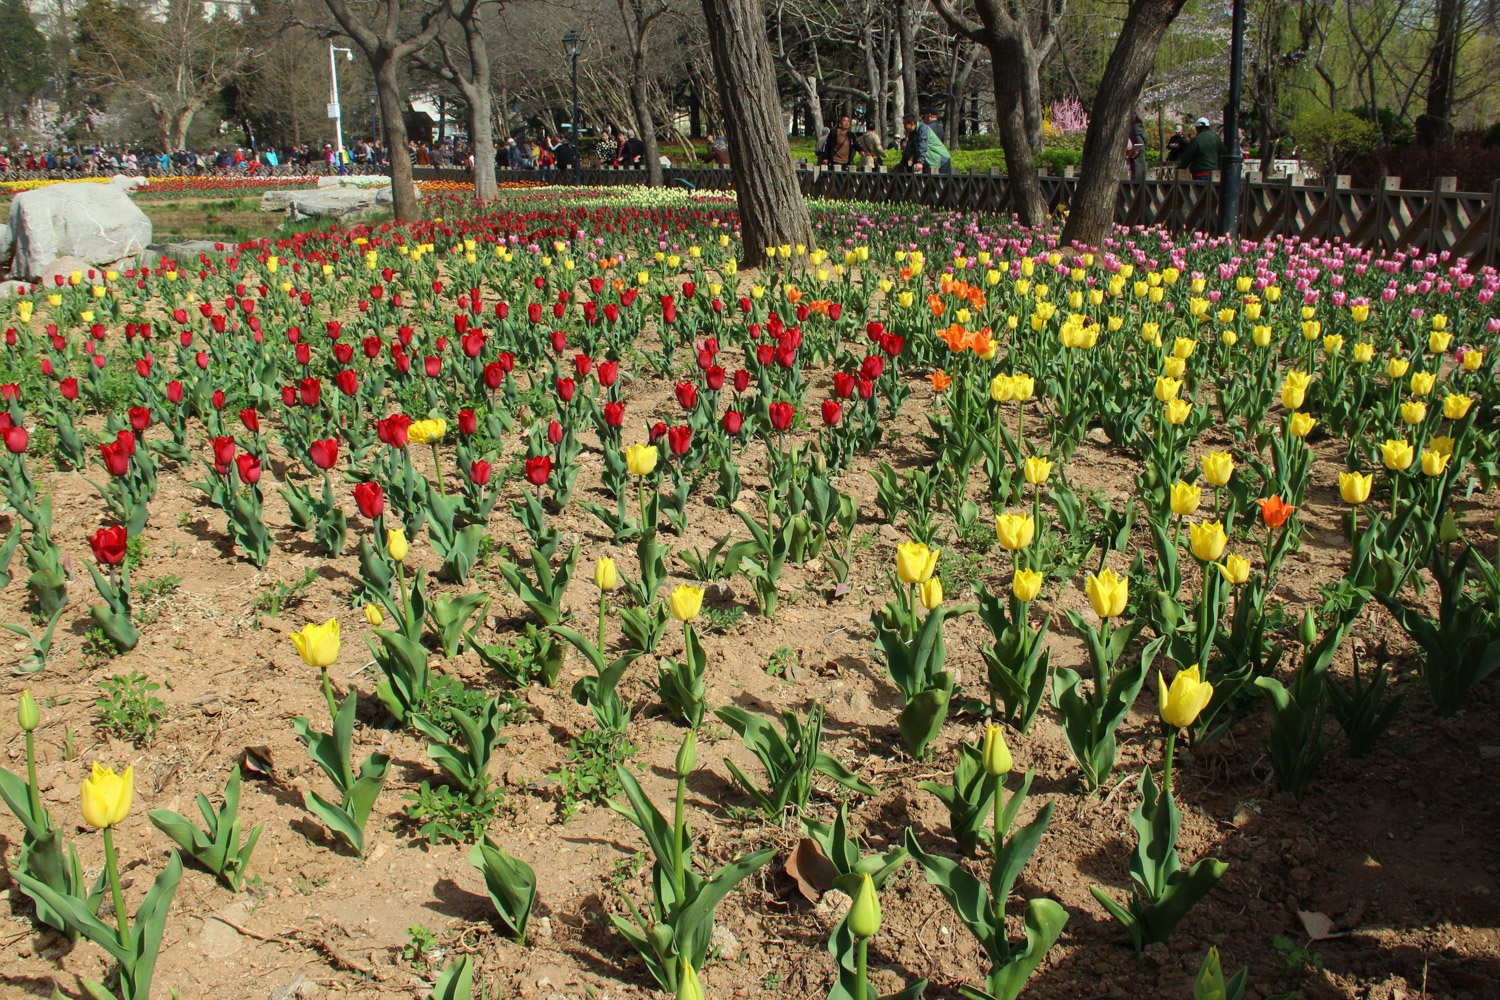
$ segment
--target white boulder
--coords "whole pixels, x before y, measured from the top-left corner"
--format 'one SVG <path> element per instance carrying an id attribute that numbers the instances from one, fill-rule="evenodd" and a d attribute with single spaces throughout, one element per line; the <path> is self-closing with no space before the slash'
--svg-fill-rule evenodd
<path id="1" fill-rule="evenodd" d="M 11 274 L 17 277 L 36 279 L 47 265 L 61 256 L 73 256 L 92 264 L 104 264 L 138 256 L 151 243 L 152 225 L 149 218 L 129 199 L 123 185 L 88 183 L 64 183 L 23 192 L 13 197 L 8 224 L 15 244 Z"/>

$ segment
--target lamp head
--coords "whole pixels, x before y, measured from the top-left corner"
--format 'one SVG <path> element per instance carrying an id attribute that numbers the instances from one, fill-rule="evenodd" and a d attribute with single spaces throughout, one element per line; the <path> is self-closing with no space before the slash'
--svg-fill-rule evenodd
<path id="1" fill-rule="evenodd" d="M 562 40 L 565 54 L 572 57 L 576 57 L 581 52 L 584 36 L 575 29 L 570 29 L 564 36 Z"/>

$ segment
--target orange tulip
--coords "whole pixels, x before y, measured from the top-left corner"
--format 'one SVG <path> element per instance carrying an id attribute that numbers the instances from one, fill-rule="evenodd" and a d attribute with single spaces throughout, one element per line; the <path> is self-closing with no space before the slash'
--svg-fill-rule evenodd
<path id="1" fill-rule="evenodd" d="M 1262 521 L 1269 528 L 1278 528 L 1284 524 L 1296 507 L 1285 503 L 1277 494 L 1266 498 L 1261 498 L 1256 502 L 1260 505 Z"/>
<path id="2" fill-rule="evenodd" d="M 940 392 L 946 390 L 951 382 L 951 377 L 947 376 L 943 371 L 939 370 L 927 376 L 928 380 L 936 391 Z"/>

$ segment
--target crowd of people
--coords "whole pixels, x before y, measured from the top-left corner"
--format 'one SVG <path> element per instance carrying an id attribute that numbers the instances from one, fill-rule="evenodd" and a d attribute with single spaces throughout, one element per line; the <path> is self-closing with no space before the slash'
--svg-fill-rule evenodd
<path id="1" fill-rule="evenodd" d="M 148 176 L 257 175 L 318 172 L 343 173 L 376 171 L 389 165 L 387 150 L 371 140 L 362 140 L 340 150 L 332 144 L 300 144 L 288 148 L 231 146 L 202 152 L 187 149 L 165 152 L 136 148 L 93 147 L 56 150 L 23 146 L 15 150 L 0 146 L 0 178 L 47 174 L 80 177 L 122 174 Z"/>

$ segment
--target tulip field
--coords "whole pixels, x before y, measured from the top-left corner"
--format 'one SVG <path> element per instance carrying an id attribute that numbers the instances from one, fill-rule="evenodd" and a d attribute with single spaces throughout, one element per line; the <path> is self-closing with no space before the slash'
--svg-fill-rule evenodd
<path id="1" fill-rule="evenodd" d="M 428 192 L 428 221 L 266 237 L 180 264 L 70 274 L 0 304 L 0 606 L 8 659 L 0 687 L 1 996 L 118 998 L 996 998 L 1482 998 L 1500 996 L 1497 736 L 1500 274 L 1454 257 L 1295 241 L 1253 243 L 1133 228 L 1089 249 L 991 217 L 906 206 L 813 203 L 818 245 L 770 248 L 770 264 L 744 269 L 733 200 L 715 194 L 530 188 L 478 206 L 458 192 Z"/>

